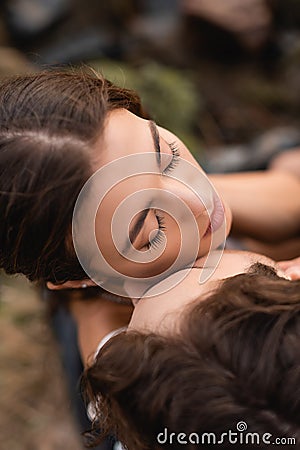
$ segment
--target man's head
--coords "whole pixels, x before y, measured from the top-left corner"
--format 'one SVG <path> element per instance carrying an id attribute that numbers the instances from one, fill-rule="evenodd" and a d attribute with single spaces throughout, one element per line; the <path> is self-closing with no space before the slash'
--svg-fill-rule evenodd
<path id="1" fill-rule="evenodd" d="M 151 448 L 181 448 L 175 437 L 182 433 L 187 437 L 194 433 L 192 440 L 187 443 L 186 448 L 198 448 L 195 444 L 195 433 L 200 437 L 205 433 L 214 433 L 219 438 L 230 430 L 237 432 L 236 424 L 246 422 L 249 432 L 258 433 L 261 438 L 264 433 L 270 433 L 274 438 L 278 436 L 300 438 L 300 407 L 298 394 L 300 381 L 300 282 L 287 280 L 278 276 L 273 268 L 257 263 L 246 272 L 226 279 L 203 298 L 188 305 L 181 315 L 179 328 L 169 333 L 156 333 L 132 331 L 118 335 L 103 347 L 94 364 L 85 372 L 86 389 L 96 408 L 95 430 L 114 433 L 130 448 L 146 449 Z M 157 436 L 165 430 L 174 434 L 172 444 L 169 440 L 161 446 Z M 221 448 L 230 448 L 230 443 L 224 438 Z M 261 440 L 256 448 L 267 448 Z"/>

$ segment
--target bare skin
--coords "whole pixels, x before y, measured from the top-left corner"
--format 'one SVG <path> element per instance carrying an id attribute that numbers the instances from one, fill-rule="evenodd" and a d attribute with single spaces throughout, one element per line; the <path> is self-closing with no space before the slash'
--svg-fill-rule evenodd
<path id="1" fill-rule="evenodd" d="M 300 148 L 298 147 L 284 152 L 280 154 L 272 160 L 269 166 L 269 170 L 279 170 L 287 172 L 296 175 L 300 180 Z"/>
<path id="2" fill-rule="evenodd" d="M 299 257 L 292 260 L 284 261 L 282 261 L 278 263 L 278 267 L 285 272 L 285 274 L 291 278 L 293 280 L 300 279 L 300 257 Z"/>
<path id="3" fill-rule="evenodd" d="M 163 283 L 168 283 L 168 279 L 163 281 L 154 287 L 147 293 L 147 297 L 141 299 L 135 304 L 135 308 L 111 303 L 98 298 L 88 302 L 74 301 L 71 307 L 72 312 L 77 323 L 80 349 L 83 361 L 87 365 L 92 364 L 97 347 L 102 338 L 108 333 L 123 326 L 128 326 L 133 330 L 163 333 L 171 329 L 175 329 L 185 308 L 194 301 L 200 301 L 224 279 L 245 272 L 255 261 L 275 267 L 279 276 L 288 276 L 292 274 L 291 278 L 300 279 L 300 272 L 293 272 L 291 261 L 278 264 L 265 256 L 243 251 L 226 251 L 222 257 L 216 271 L 206 283 L 202 284 L 198 282 L 201 269 L 201 259 L 196 261 L 195 268 L 189 271 L 187 275 L 181 282 L 165 292 L 161 288 Z M 300 257 L 294 263 L 299 264 L 300 269 Z"/>
<path id="4" fill-rule="evenodd" d="M 210 176 L 211 181 L 222 194 L 229 205 L 233 214 L 232 234 L 239 236 L 246 236 L 273 245 L 276 243 L 299 237 L 300 229 L 300 180 L 294 175 L 283 171 L 276 170 L 269 171 L 215 175 Z"/>
<path id="5" fill-rule="evenodd" d="M 247 235 L 257 240 L 268 242 L 272 245 L 276 242 L 282 242 L 299 236 L 300 198 L 300 181 L 292 174 L 277 170 L 273 171 L 209 176 L 212 182 L 233 211 L 233 232 L 238 235 Z M 100 340 L 108 333 L 127 324 L 132 314 L 132 307 L 115 304 L 106 300 L 97 298 L 88 302 L 84 301 L 75 301 L 70 308 L 78 324 L 79 342 L 84 361 L 93 355 Z M 109 143 L 113 147 L 104 154 L 111 159 L 127 156 L 123 153 L 137 153 L 141 151 L 153 151 L 153 143 L 148 123 L 125 111 L 120 111 L 111 116 L 106 128 L 107 147 Z M 139 249 L 143 250 L 149 233 L 157 227 L 154 216 L 150 214 L 145 225 L 145 232 L 141 231 L 136 243 Z M 166 131 L 159 128 L 161 145 L 166 153 L 170 151 L 167 142 L 178 139 Z M 64 286 L 47 285 L 54 290 L 66 287 L 80 288 L 82 284 L 93 285 L 91 280 L 68 281 Z M 183 144 L 179 141 L 181 156 L 192 164 L 197 165 Z M 140 140 L 136 139 L 134 150 L 130 132 L 131 128 L 139 131 L 138 136 Z M 120 132 L 116 141 L 114 121 L 117 120 L 120 131 L 120 123 L 124 124 L 124 129 Z M 170 245 L 174 240 L 171 223 L 167 224 Z M 207 220 L 204 216 L 202 225 L 202 216 L 198 220 L 199 229 L 205 229 Z M 168 177 L 155 178 L 155 182 L 169 183 Z M 110 205 L 117 204 L 120 200 L 118 196 L 117 200 L 111 199 Z M 183 197 L 184 202 L 189 204 L 190 199 Z M 102 159 L 99 164 L 104 164 L 110 162 Z M 105 227 L 100 226 L 102 236 Z M 113 132 L 111 134 L 109 124 L 111 124 Z M 135 191 L 134 184 L 130 190 Z M 228 222 L 230 225 L 230 218 L 228 214 Z M 174 250 L 174 244 L 169 248 Z M 127 141 L 130 145 L 124 146 Z M 170 191 L 172 186 L 167 185 Z M 119 264 L 116 258 L 115 265 Z M 120 194 L 124 195 L 123 189 Z M 126 270 L 131 271 L 129 266 Z M 191 201 L 191 210 L 193 205 Z"/>
<path id="6" fill-rule="evenodd" d="M 285 242 L 293 240 L 299 231 L 300 204 L 300 184 L 296 177 L 287 173 L 275 171 L 244 174 L 216 175 L 211 176 L 212 181 L 223 194 L 233 211 L 233 220 L 234 230 L 236 234 L 248 233 L 254 237 L 269 241 L 269 248 L 274 248 L 274 242 L 278 241 Z M 133 309 L 97 298 L 88 302 L 77 301 L 73 303 L 71 310 L 78 324 L 79 338 L 79 343 L 84 362 L 90 361 L 93 356 L 99 342 L 106 334 L 117 328 L 127 325 L 130 319 Z M 300 279 L 300 258 L 279 263 L 277 265 L 293 279 Z M 239 186 L 238 195 L 236 186 Z"/>
<path id="7" fill-rule="evenodd" d="M 133 306 L 123 305 L 98 297 L 87 300 L 74 300 L 70 302 L 70 310 L 77 324 L 78 340 L 79 349 L 85 364 L 92 362 L 98 345 L 102 338 L 112 331 L 121 327 L 128 325 L 133 311 Z"/>

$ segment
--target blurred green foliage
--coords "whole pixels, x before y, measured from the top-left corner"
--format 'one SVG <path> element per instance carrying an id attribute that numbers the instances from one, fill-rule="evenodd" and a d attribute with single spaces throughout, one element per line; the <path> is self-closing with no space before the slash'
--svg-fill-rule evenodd
<path id="1" fill-rule="evenodd" d="M 149 62 L 137 68 L 133 68 L 123 63 L 106 60 L 91 62 L 89 65 L 94 69 L 119 86 L 128 88 L 137 91 L 141 98 L 145 109 L 158 124 L 170 130 L 176 134 L 181 138 L 194 154 L 199 155 L 200 146 L 197 134 L 197 127 L 199 115 L 203 107 L 203 103 L 197 90 L 191 74 L 185 70 L 176 69 L 161 65 L 155 62 Z"/>
<path id="2" fill-rule="evenodd" d="M 291 108 L 293 104 L 293 96 L 290 91 L 288 86 L 281 85 L 275 81 L 271 82 L 262 78 L 251 79 L 249 76 L 249 79 L 244 81 L 243 85 L 238 90 L 241 98 L 248 104 L 256 104 L 259 106 L 266 108 L 275 112 L 280 111 L 284 111 Z"/>

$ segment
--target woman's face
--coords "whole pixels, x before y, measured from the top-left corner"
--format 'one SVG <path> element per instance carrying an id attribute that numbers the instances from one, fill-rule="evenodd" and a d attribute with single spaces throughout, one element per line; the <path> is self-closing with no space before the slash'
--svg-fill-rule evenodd
<path id="1" fill-rule="evenodd" d="M 203 171 L 184 144 L 172 133 L 123 109 L 110 112 L 108 116 L 103 134 L 94 148 L 93 168 L 98 177 L 99 185 L 93 186 L 92 191 L 100 192 L 95 219 L 94 233 L 101 256 L 107 264 L 96 269 L 102 279 L 121 277 L 141 279 L 167 273 L 172 264 L 176 270 L 208 253 L 211 247 L 215 248 L 223 242 L 229 232 L 231 224 L 231 215 L 228 207 L 215 191 Z M 82 251 L 86 251 L 86 246 L 81 244 Z"/>
<path id="2" fill-rule="evenodd" d="M 195 268 L 191 269 L 184 269 L 186 272 L 186 277 L 174 287 L 173 279 L 175 274 L 162 281 L 147 292 L 147 296 L 135 302 L 135 308 L 128 328 L 142 331 L 164 333 L 175 330 L 180 321 L 180 316 L 184 311 L 187 305 L 205 298 L 212 291 L 217 288 L 224 279 L 247 271 L 252 264 L 259 262 L 276 268 L 274 261 L 262 255 L 252 253 L 243 251 L 225 251 L 214 273 L 206 283 L 199 284 L 199 280 L 201 272 L 202 260 L 200 259 L 196 261 Z M 285 276 L 280 270 L 276 270 L 279 276 Z"/>

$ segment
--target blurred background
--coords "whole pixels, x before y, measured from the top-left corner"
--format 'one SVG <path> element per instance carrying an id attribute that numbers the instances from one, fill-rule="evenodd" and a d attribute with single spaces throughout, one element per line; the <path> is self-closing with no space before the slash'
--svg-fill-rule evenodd
<path id="1" fill-rule="evenodd" d="M 3 0 L 0 4 L 0 77 L 16 73 L 35 71 L 54 66 L 78 67 L 83 63 L 100 71 L 113 82 L 138 91 L 148 111 L 159 124 L 177 133 L 187 144 L 196 157 L 209 172 L 219 172 L 265 169 L 274 156 L 286 149 L 300 144 L 300 88 L 300 0 L 146 0 L 87 0 Z M 52 330 L 53 319 L 47 300 L 41 300 L 40 295 L 22 278 L 9 278 L 1 275 L 0 320 L 0 447 L 6 450 L 79 450 L 83 448 L 80 433 L 84 426 L 69 390 L 70 381 L 63 369 L 60 356 L 62 352 Z"/>

